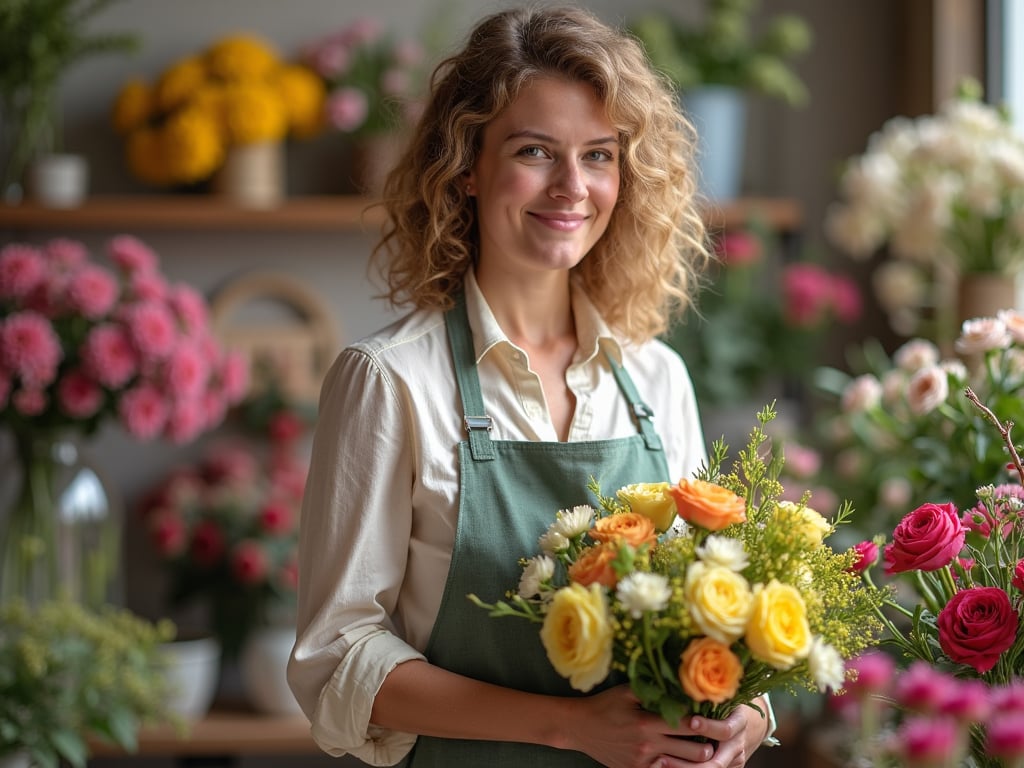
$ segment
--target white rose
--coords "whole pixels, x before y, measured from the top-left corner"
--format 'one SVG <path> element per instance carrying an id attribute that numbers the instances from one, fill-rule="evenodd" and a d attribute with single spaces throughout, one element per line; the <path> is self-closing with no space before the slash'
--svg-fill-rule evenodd
<path id="1" fill-rule="evenodd" d="M 697 548 L 696 555 L 709 566 L 717 565 L 739 573 L 750 563 L 742 541 L 728 537 L 712 535 L 705 539 L 702 545 Z"/>

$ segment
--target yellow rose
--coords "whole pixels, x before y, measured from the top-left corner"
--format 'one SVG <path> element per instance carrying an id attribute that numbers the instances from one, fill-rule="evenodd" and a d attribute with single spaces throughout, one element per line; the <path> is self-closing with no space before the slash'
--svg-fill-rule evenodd
<path id="1" fill-rule="evenodd" d="M 741 574 L 722 566 L 710 566 L 698 560 L 689 567 L 684 585 L 684 591 L 691 615 L 702 632 L 720 643 L 730 644 L 744 635 L 753 608 L 753 596 L 747 581 Z"/>
<path id="2" fill-rule="evenodd" d="M 665 482 L 658 483 L 638 483 L 625 486 L 617 491 L 617 496 L 619 500 L 629 505 L 631 510 L 644 516 L 651 520 L 658 532 L 665 532 L 671 527 L 677 515 L 675 501 L 668 493 L 671 484 Z"/>
<path id="3" fill-rule="evenodd" d="M 793 530 L 806 542 L 807 548 L 811 550 L 819 548 L 830 531 L 831 526 L 823 516 L 814 510 L 791 501 L 780 501 L 778 505 L 778 514 L 784 515 L 786 520 L 791 524 Z"/>
<path id="4" fill-rule="evenodd" d="M 724 703 L 736 695 L 743 675 L 743 668 L 740 659 L 732 652 L 728 646 L 708 637 L 703 637 L 692 640 L 682 655 L 678 673 L 680 683 L 685 693 L 696 702 L 710 701 L 715 704 Z"/>
<path id="5" fill-rule="evenodd" d="M 676 502 L 678 515 L 693 525 L 712 531 L 719 531 L 734 523 L 745 522 L 745 500 L 741 497 L 725 488 L 707 481 L 682 479 L 667 491 Z"/>
<path id="6" fill-rule="evenodd" d="M 812 639 L 804 601 L 797 588 L 773 580 L 766 585 L 757 585 L 754 590 L 752 613 L 746 634 L 746 642 L 754 657 L 780 670 L 790 669 L 799 660 L 805 658 L 810 650 Z"/>
<path id="7" fill-rule="evenodd" d="M 572 584 L 555 593 L 541 628 L 540 637 L 552 665 L 559 674 L 567 678 L 574 689 L 584 692 L 588 691 L 607 677 L 612 659 L 613 630 L 604 593 L 600 585 L 594 584 L 588 588 L 578 584 Z"/>

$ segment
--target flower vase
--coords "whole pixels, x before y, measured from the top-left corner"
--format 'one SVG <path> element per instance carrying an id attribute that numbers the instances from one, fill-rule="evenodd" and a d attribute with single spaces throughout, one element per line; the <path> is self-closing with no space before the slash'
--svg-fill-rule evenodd
<path id="1" fill-rule="evenodd" d="M 215 192 L 232 203 L 245 208 L 271 208 L 280 204 L 285 196 L 284 188 L 285 164 L 283 143 L 278 140 L 235 146 L 228 149 L 224 163 L 215 176 L 213 185 Z"/>
<path id="2" fill-rule="evenodd" d="M 993 317 L 1001 309 L 1015 309 L 1017 301 L 1016 292 L 1016 276 L 1012 274 L 994 273 L 970 273 L 960 276 L 957 287 L 957 325 L 954 331 L 958 335 L 962 323 L 966 320 L 979 317 Z"/>
<path id="3" fill-rule="evenodd" d="M 404 134 L 394 132 L 373 136 L 364 137 L 353 146 L 352 159 L 353 182 L 357 190 L 362 194 L 378 198 L 382 194 L 387 175 L 398 163 L 406 138 Z"/>
<path id="4" fill-rule="evenodd" d="M 287 663 L 296 638 L 294 626 L 267 626 L 254 631 L 247 641 L 240 660 L 240 670 L 247 700 L 257 711 L 267 714 L 284 715 L 301 714 L 301 710 L 288 685 L 286 674 Z"/>
<path id="5" fill-rule="evenodd" d="M 65 432 L 14 430 L 15 461 L 6 460 L 0 473 L 0 487 L 8 496 L 1 507 L 3 536 L 0 540 L 0 601 L 20 597 L 32 605 L 64 595 L 91 607 L 121 602 L 120 561 L 123 509 L 117 494 L 74 437 Z"/>

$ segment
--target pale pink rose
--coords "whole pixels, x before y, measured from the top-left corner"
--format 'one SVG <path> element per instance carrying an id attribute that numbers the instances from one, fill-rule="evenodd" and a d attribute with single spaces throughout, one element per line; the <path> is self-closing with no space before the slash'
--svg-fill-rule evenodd
<path id="1" fill-rule="evenodd" d="M 163 360 L 171 353 L 178 339 L 178 335 L 173 316 L 166 306 L 156 302 L 148 301 L 132 305 L 125 313 L 124 321 L 134 345 L 139 352 L 143 361 L 152 360 Z"/>
<path id="2" fill-rule="evenodd" d="M 910 411 L 918 416 L 928 414 L 934 410 L 946 400 L 949 394 L 948 377 L 944 370 L 937 366 L 933 366 L 919 370 L 913 375 L 909 382 L 907 392 L 907 400 Z"/>
<path id="3" fill-rule="evenodd" d="M 190 442 L 200 435 L 206 427 L 205 412 L 201 404 L 201 400 L 197 398 L 190 400 L 177 400 L 169 411 L 165 432 L 166 437 L 174 444 L 185 444 Z"/>
<path id="4" fill-rule="evenodd" d="M 851 381 L 844 390 L 841 396 L 841 409 L 847 413 L 864 412 L 873 408 L 880 402 L 882 390 L 881 385 L 876 377 L 870 374 L 862 374 Z"/>
<path id="5" fill-rule="evenodd" d="M 147 302 L 161 302 L 165 300 L 169 288 L 166 279 L 156 271 L 141 271 L 131 274 L 128 280 L 128 293 L 138 301 Z"/>
<path id="6" fill-rule="evenodd" d="M 927 662 L 918 660 L 913 663 L 897 677 L 892 696 L 900 706 L 912 711 L 924 713 L 937 713 L 941 702 L 947 700 L 957 684 L 956 679 L 940 671 Z"/>
<path id="7" fill-rule="evenodd" d="M 930 367 L 937 364 L 940 359 L 940 350 L 933 342 L 919 338 L 910 340 L 899 347 L 893 355 L 893 362 L 899 368 L 909 373 L 913 373 L 923 368 Z"/>
<path id="8" fill-rule="evenodd" d="M 17 377 L 28 387 L 46 387 L 56 378 L 59 365 L 64 355 L 60 340 L 49 320 L 35 312 L 25 311 L 9 315 L 0 326 L 0 365 Z"/>
<path id="9" fill-rule="evenodd" d="M 166 399 L 158 389 L 150 384 L 141 384 L 123 392 L 118 405 L 118 412 L 122 425 L 132 437 L 142 440 L 150 440 L 159 436 L 164 428 L 169 414 Z"/>
<path id="10" fill-rule="evenodd" d="M 329 80 L 344 75 L 350 67 L 352 58 L 350 49 L 343 41 L 329 39 L 307 50 L 304 59 L 310 67 L 324 78 Z"/>
<path id="11" fill-rule="evenodd" d="M 1010 309 L 1002 309 L 997 312 L 997 319 L 1003 322 L 1007 330 L 1014 342 L 1024 344 L 1024 314 L 1018 312 Z"/>
<path id="12" fill-rule="evenodd" d="M 46 243 L 45 252 L 51 263 L 61 269 L 74 269 L 86 262 L 89 258 L 87 248 L 80 242 L 65 238 L 55 238 Z"/>
<path id="13" fill-rule="evenodd" d="M 1005 765 L 1016 765 L 1024 755 L 1024 712 L 1014 711 L 1007 712 L 995 710 L 990 720 L 985 723 L 985 746 L 986 752 L 989 756 L 1001 759 Z"/>
<path id="14" fill-rule="evenodd" d="M 106 269 L 92 265 L 87 265 L 71 275 L 67 287 L 67 298 L 69 309 L 91 319 L 96 319 L 108 314 L 118 298 L 119 287 L 113 275 Z"/>
<path id="15" fill-rule="evenodd" d="M 209 321 L 207 304 L 199 292 L 187 284 L 178 284 L 169 289 L 166 299 L 184 330 L 186 336 L 196 336 L 206 329 Z"/>
<path id="16" fill-rule="evenodd" d="M 83 367 L 86 373 L 108 388 L 117 389 L 126 384 L 138 371 L 139 364 L 138 357 L 127 331 L 123 327 L 112 324 L 104 324 L 93 327 L 83 343 L 80 351 Z"/>
<path id="17" fill-rule="evenodd" d="M 913 489 L 908 479 L 904 477 L 891 477 L 883 480 L 879 487 L 879 500 L 882 505 L 891 509 L 906 508 L 911 500 Z"/>
<path id="18" fill-rule="evenodd" d="M 366 95 L 361 89 L 350 87 L 342 87 L 330 94 L 325 105 L 326 116 L 330 125 L 343 132 L 352 132 L 364 125 L 369 113 L 369 103 Z"/>
<path id="19" fill-rule="evenodd" d="M 979 354 L 992 350 L 1005 348 L 1010 345 L 1012 338 L 1005 325 L 1001 320 L 993 317 L 987 318 L 977 318 L 963 322 L 960 336 L 955 342 L 955 350 L 961 354 Z"/>
<path id="20" fill-rule="evenodd" d="M 83 419 L 90 418 L 98 412 L 103 403 L 104 397 L 103 391 L 95 380 L 80 370 L 76 369 L 65 373 L 57 384 L 57 402 L 61 410 L 69 416 L 76 419 Z"/>
<path id="21" fill-rule="evenodd" d="M 147 245 L 136 237 L 129 235 L 121 235 L 113 238 L 108 245 L 108 252 L 113 262 L 121 269 L 128 273 L 145 272 L 154 271 L 158 265 L 158 259 L 154 251 Z"/>
<path id="22" fill-rule="evenodd" d="M 236 545 L 231 556 L 231 569 L 234 576 L 240 583 L 248 585 L 258 583 L 264 580 L 269 572 L 270 558 L 265 548 L 259 541 L 252 539 L 244 539 Z"/>
<path id="23" fill-rule="evenodd" d="M 404 39 L 397 42 L 394 47 L 393 55 L 395 60 L 398 65 L 404 68 L 411 68 L 415 67 L 423 62 L 425 57 L 425 51 L 422 45 L 418 41 L 411 39 Z"/>
<path id="24" fill-rule="evenodd" d="M 174 347 L 166 361 L 165 372 L 169 388 L 174 394 L 175 399 L 183 401 L 192 400 L 198 397 L 206 386 L 211 372 L 208 359 L 204 356 L 198 344 L 185 342 Z"/>
<path id="25" fill-rule="evenodd" d="M 944 360 L 938 365 L 942 370 L 946 372 L 947 376 L 957 382 L 964 383 L 968 380 L 969 373 L 964 363 L 959 360 Z"/>
<path id="26" fill-rule="evenodd" d="M 0 299 L 23 299 L 43 284 L 45 277 L 46 261 L 37 247 L 15 243 L 4 246 L 0 251 Z"/>
<path id="27" fill-rule="evenodd" d="M 28 417 L 36 416 L 42 413 L 46 408 L 49 402 L 47 395 L 43 390 L 34 388 L 28 389 L 20 389 L 14 392 L 11 397 L 11 401 L 15 409 L 20 415 Z"/>
<path id="28" fill-rule="evenodd" d="M 820 471 L 822 461 L 820 453 L 815 449 L 796 443 L 787 443 L 784 447 L 785 465 L 786 469 L 794 478 L 801 479 L 811 478 Z"/>
<path id="29" fill-rule="evenodd" d="M 960 729 L 958 723 L 951 717 L 917 717 L 908 717 L 899 727 L 892 741 L 895 751 L 904 759 L 907 766 L 942 766 L 950 764 L 950 760 L 957 754 L 960 744 Z"/>
<path id="30" fill-rule="evenodd" d="M 905 395 L 908 384 L 910 374 L 901 368 L 895 368 L 885 371 L 882 375 L 881 382 L 882 392 L 881 399 L 883 403 L 890 407 L 903 404 L 905 401 Z"/>

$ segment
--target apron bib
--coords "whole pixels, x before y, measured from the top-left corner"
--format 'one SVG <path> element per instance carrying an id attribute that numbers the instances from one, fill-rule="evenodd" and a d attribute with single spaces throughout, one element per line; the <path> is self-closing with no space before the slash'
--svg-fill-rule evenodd
<path id="1" fill-rule="evenodd" d="M 650 411 L 640 400 L 627 373 L 608 357 L 638 427 L 638 433 L 632 437 L 572 443 L 492 440 L 483 405 L 464 300 L 463 296 L 446 319 L 469 438 L 459 443 L 460 487 L 457 531 L 445 589 L 426 654 L 431 663 L 469 677 L 530 692 L 561 696 L 583 696 L 552 668 L 539 638 L 539 625 L 517 618 L 493 618 L 466 598 L 472 592 L 486 602 L 494 602 L 516 587 L 521 571 L 518 559 L 539 553 L 538 539 L 554 520 L 556 511 L 594 502 L 586 487 L 590 475 L 597 479 L 606 495 L 629 483 L 669 481 L 664 452 L 650 419 Z M 444 739 L 420 736 L 405 763 L 409 768 L 522 768 L 569 768 L 598 765 L 583 753 L 509 742 Z"/>

